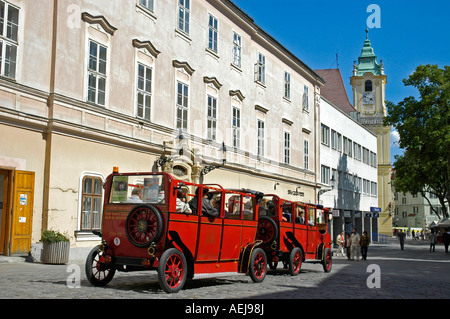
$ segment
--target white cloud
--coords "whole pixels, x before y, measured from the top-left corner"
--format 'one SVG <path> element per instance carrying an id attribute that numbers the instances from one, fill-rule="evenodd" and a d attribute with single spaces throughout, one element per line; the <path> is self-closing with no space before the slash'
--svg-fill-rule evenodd
<path id="1" fill-rule="evenodd" d="M 400 138 L 399 134 L 397 130 L 394 129 L 391 131 L 390 140 L 391 147 L 399 147 L 399 142 Z"/>

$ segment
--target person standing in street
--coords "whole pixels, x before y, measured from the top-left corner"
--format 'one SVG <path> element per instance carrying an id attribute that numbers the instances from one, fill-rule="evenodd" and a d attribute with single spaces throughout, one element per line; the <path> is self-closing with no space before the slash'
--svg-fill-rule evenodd
<path id="1" fill-rule="evenodd" d="M 404 250 L 404 242 L 406 234 L 401 230 L 399 230 L 398 235 L 397 234 L 400 244 L 401 251 L 402 250 Z"/>
<path id="2" fill-rule="evenodd" d="M 360 239 L 360 235 L 357 233 L 356 228 L 353 228 L 353 230 L 352 234 L 350 238 L 351 244 L 351 260 L 355 260 L 355 254 L 356 256 L 356 261 L 359 261 L 359 251 Z"/>
<path id="3" fill-rule="evenodd" d="M 351 245 L 350 236 L 347 232 L 346 234 L 346 238 L 345 243 L 347 258 L 349 260 L 350 260 L 351 254 L 350 255 Z"/>
<path id="4" fill-rule="evenodd" d="M 368 247 L 370 243 L 370 239 L 369 239 L 367 231 L 364 231 L 362 237 L 361 235 L 360 242 L 361 250 L 362 260 L 366 260 L 367 258 Z"/>
<path id="5" fill-rule="evenodd" d="M 445 247 L 445 252 L 448 253 L 448 249 L 450 242 L 450 229 L 446 231 L 442 234 L 442 241 Z"/>
<path id="6" fill-rule="evenodd" d="M 337 235 L 336 241 L 338 245 L 338 247 L 337 251 L 336 256 L 339 256 L 340 253 L 342 257 L 343 255 L 344 257 L 344 238 L 342 230 L 338 236 Z"/>
<path id="7" fill-rule="evenodd" d="M 429 235 L 430 248 L 430 252 L 435 252 L 435 245 L 437 241 L 437 235 L 434 230 L 431 230 L 431 233 Z"/>

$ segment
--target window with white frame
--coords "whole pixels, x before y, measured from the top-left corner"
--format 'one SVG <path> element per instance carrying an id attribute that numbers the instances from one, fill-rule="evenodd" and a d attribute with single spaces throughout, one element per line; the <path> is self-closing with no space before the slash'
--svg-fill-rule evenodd
<path id="1" fill-rule="evenodd" d="M 235 32 L 233 32 L 233 64 L 238 67 L 240 68 L 241 66 L 242 49 L 242 45 L 241 36 Z"/>
<path id="2" fill-rule="evenodd" d="M 336 147 L 337 145 L 336 150 L 338 150 L 340 152 L 342 152 L 342 134 L 338 133 L 337 134 L 337 140 Z"/>
<path id="3" fill-rule="evenodd" d="M 360 193 L 362 192 L 362 179 L 363 178 L 359 177 L 357 179 L 357 192 Z"/>
<path id="4" fill-rule="evenodd" d="M 258 130 L 257 135 L 257 152 L 258 156 L 263 157 L 265 152 L 265 124 L 264 120 L 260 119 L 258 119 L 257 122 L 257 126 Z"/>
<path id="5" fill-rule="evenodd" d="M 264 54 L 258 53 L 258 60 L 256 64 L 255 65 L 255 81 L 265 84 L 265 69 L 266 65 L 265 58 Z"/>
<path id="6" fill-rule="evenodd" d="M 337 149 L 337 132 L 335 130 L 331 130 L 331 145 L 332 149 Z"/>
<path id="7" fill-rule="evenodd" d="M 241 123 L 240 125 L 241 117 L 241 111 L 238 107 L 233 107 L 232 122 L 233 145 L 233 147 L 238 148 L 240 148 L 240 137 Z"/>
<path id="8" fill-rule="evenodd" d="M 370 151 L 367 148 L 363 147 L 363 163 L 368 164 L 369 164 L 370 158 L 369 159 L 370 155 Z"/>
<path id="9" fill-rule="evenodd" d="M 96 104 L 104 106 L 105 105 L 106 91 L 106 84 L 107 76 L 106 78 L 107 62 L 107 47 L 96 42 L 92 40 L 89 40 L 89 52 L 88 75 L 88 101 Z"/>
<path id="10" fill-rule="evenodd" d="M 4 1 L 0 1 L 0 75 L 13 79 L 17 78 L 16 77 L 17 55 L 18 47 L 18 39 L 19 17 L 19 9 Z"/>
<path id="11" fill-rule="evenodd" d="M 331 145 L 330 144 L 330 131 L 329 127 L 323 124 L 321 124 L 321 143 L 327 146 Z"/>
<path id="12" fill-rule="evenodd" d="M 370 152 L 370 165 L 374 167 L 377 167 L 377 157 L 376 153 L 372 152 Z"/>
<path id="13" fill-rule="evenodd" d="M 207 97 L 207 138 L 210 140 L 216 140 L 217 126 L 217 98 L 216 98 L 209 95 Z"/>
<path id="14" fill-rule="evenodd" d="M 137 117 L 145 119 L 150 121 L 150 115 L 152 100 L 152 69 L 138 62 L 137 83 Z"/>
<path id="15" fill-rule="evenodd" d="M 307 85 L 304 85 L 304 90 L 302 104 L 304 110 L 309 110 L 309 89 Z"/>
<path id="16" fill-rule="evenodd" d="M 190 12 L 190 0 L 178 0 L 178 29 L 186 33 L 187 34 L 189 34 Z"/>
<path id="17" fill-rule="evenodd" d="M 139 0 L 139 4 L 149 10 L 153 12 L 154 10 L 154 0 Z"/>
<path id="18" fill-rule="evenodd" d="M 354 143 L 354 158 L 360 161 L 361 161 L 361 145 L 357 143 Z"/>
<path id="19" fill-rule="evenodd" d="M 218 51 L 218 19 L 213 16 L 214 15 L 209 14 L 208 27 L 209 32 L 208 35 L 208 48 L 213 51 L 217 53 Z"/>
<path id="20" fill-rule="evenodd" d="M 371 195 L 373 196 L 377 196 L 377 183 L 375 182 L 371 182 Z"/>
<path id="21" fill-rule="evenodd" d="M 304 142 L 304 163 L 303 168 L 305 169 L 309 169 L 309 140 L 305 139 Z"/>
<path id="22" fill-rule="evenodd" d="M 289 101 L 290 97 L 291 83 L 290 77 L 290 73 L 289 73 L 285 71 L 284 76 L 284 98 L 288 99 Z"/>
<path id="23" fill-rule="evenodd" d="M 290 164 L 290 158 L 291 148 L 290 150 L 291 145 L 291 141 L 290 132 L 286 131 L 284 131 L 284 164 Z"/>
<path id="24" fill-rule="evenodd" d="M 189 90 L 189 86 L 179 81 L 177 83 L 177 88 L 176 119 L 176 125 L 177 129 L 181 129 L 183 131 L 187 131 L 188 115 Z"/>
<path id="25" fill-rule="evenodd" d="M 322 184 L 329 185 L 330 183 L 330 178 L 331 180 L 330 173 L 330 167 L 329 167 L 322 165 L 321 166 L 321 182 Z"/>
<path id="26" fill-rule="evenodd" d="M 81 215 L 80 230 L 84 231 L 88 231 L 97 230 L 101 229 L 102 211 L 103 182 L 101 178 L 97 176 L 84 176 L 82 180 L 82 184 L 81 207 L 82 210 Z"/>
<path id="27" fill-rule="evenodd" d="M 363 194 L 370 195 L 370 181 L 365 179 L 363 179 Z"/>

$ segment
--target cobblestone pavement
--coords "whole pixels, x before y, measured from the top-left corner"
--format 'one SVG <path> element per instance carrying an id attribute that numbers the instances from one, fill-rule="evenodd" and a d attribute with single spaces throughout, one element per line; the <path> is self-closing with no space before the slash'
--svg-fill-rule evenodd
<path id="1" fill-rule="evenodd" d="M 427 242 L 416 242 L 408 241 L 405 246 L 405 250 L 401 251 L 397 243 L 384 244 L 376 244 L 369 246 L 368 261 L 349 261 L 343 257 L 333 257 L 333 270 L 329 273 L 324 273 L 321 264 L 303 264 L 301 274 L 293 278 L 280 267 L 276 272 L 270 271 L 262 284 L 254 284 L 248 276 L 240 275 L 210 279 L 195 280 L 187 282 L 183 290 L 177 294 L 166 294 L 160 289 L 155 272 L 134 272 L 128 273 L 118 272 L 107 287 L 93 287 L 87 280 L 84 273 L 84 260 L 67 265 L 49 265 L 38 263 L 28 263 L 19 258 L 0 257 L 0 299 L 149 299 L 257 299 L 362 298 L 372 299 L 435 298 L 450 298 L 450 254 L 446 254 L 442 245 L 437 245 L 434 253 L 430 252 Z M 79 284 L 71 279 L 80 278 Z M 79 288 L 69 288 L 74 285 Z"/>

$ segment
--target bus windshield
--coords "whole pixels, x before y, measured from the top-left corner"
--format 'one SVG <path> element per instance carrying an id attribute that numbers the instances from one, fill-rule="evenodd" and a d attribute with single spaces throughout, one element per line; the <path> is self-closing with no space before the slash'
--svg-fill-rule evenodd
<path id="1" fill-rule="evenodd" d="M 119 175 L 113 177 L 111 188 L 111 192 L 109 200 L 110 203 L 140 203 L 165 204 L 164 179 L 164 175 Z"/>

